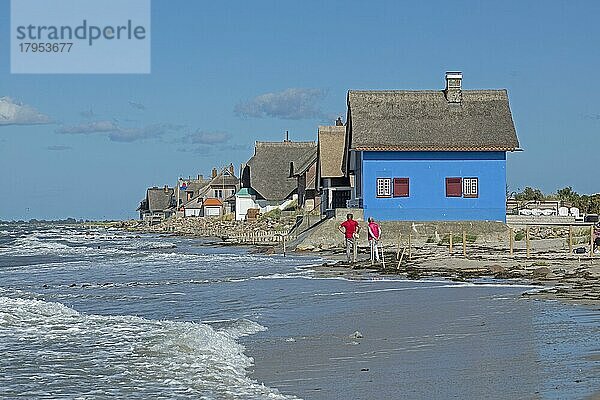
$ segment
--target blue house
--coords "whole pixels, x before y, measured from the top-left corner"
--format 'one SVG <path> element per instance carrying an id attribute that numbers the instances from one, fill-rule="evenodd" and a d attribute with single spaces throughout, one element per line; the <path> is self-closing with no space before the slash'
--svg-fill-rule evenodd
<path id="1" fill-rule="evenodd" d="M 519 144 L 511 114 L 506 90 L 462 90 L 462 74 L 458 72 L 446 73 L 446 89 L 434 91 L 349 91 L 345 147 L 344 167 L 353 184 L 351 205 L 363 208 L 365 216 L 381 220 L 438 221 L 506 221 L 506 152 L 519 150 Z"/>

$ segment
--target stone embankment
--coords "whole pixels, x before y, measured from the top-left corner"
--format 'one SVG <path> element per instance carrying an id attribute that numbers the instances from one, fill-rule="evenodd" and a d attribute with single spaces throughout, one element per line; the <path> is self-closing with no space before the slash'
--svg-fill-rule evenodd
<path id="1" fill-rule="evenodd" d="M 217 218 L 170 218 L 159 224 L 150 226 L 143 221 L 137 220 L 122 221 L 113 225 L 118 228 L 131 231 L 160 234 L 172 234 L 180 236 L 215 238 L 229 243 L 254 243 L 279 242 L 283 236 L 288 234 L 295 224 L 295 216 L 285 218 L 262 218 L 255 221 L 247 221 L 224 220 Z"/>

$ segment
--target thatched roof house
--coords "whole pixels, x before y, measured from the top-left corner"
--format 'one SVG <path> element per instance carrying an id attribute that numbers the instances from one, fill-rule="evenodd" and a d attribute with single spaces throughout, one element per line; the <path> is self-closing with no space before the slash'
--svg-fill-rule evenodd
<path id="1" fill-rule="evenodd" d="M 284 141 L 282 142 L 256 142 L 254 155 L 244 166 L 242 174 L 242 187 L 253 189 L 259 197 L 268 201 L 282 201 L 292 196 L 297 191 L 297 180 L 290 176 L 290 168 L 292 164 L 300 167 L 316 152 L 316 142 L 300 142 Z"/>
<path id="2" fill-rule="evenodd" d="M 519 148 L 506 90 L 461 90 L 462 96 L 459 102 L 449 102 L 445 91 L 362 91 L 350 90 L 348 94 L 348 135 L 346 143 L 346 149 L 372 151 L 383 150 L 406 151 L 513 151 Z"/>

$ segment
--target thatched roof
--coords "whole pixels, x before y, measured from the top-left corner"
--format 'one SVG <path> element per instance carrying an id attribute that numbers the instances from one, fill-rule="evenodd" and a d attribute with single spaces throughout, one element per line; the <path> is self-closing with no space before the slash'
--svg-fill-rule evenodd
<path id="1" fill-rule="evenodd" d="M 304 173 L 316 162 L 317 154 L 317 148 L 313 147 L 310 151 L 308 151 L 301 157 L 297 160 L 291 162 L 290 169 L 290 175 L 291 177 L 300 175 Z"/>
<path id="2" fill-rule="evenodd" d="M 299 162 L 307 158 L 309 153 L 314 152 L 316 148 L 316 142 L 297 142 L 285 141 L 283 142 L 256 142 L 255 150 L 255 154 L 247 163 L 250 173 L 250 186 L 266 200 L 279 201 L 286 199 L 297 189 L 297 179 L 290 176 L 290 164 Z"/>
<path id="3" fill-rule="evenodd" d="M 449 103 L 446 99 L 444 91 L 358 91 L 350 90 L 348 94 L 348 148 L 353 150 L 442 151 L 513 151 L 519 147 L 506 90 L 463 90 L 461 103 Z"/>
<path id="4" fill-rule="evenodd" d="M 157 211 L 163 211 L 168 209 L 173 206 L 175 201 L 173 188 L 162 188 L 154 187 L 147 190 L 147 204 L 148 210 L 152 212 Z"/>
<path id="5" fill-rule="evenodd" d="M 346 131 L 346 126 L 319 126 L 318 133 L 318 162 L 319 174 L 321 178 L 335 178 L 344 176 L 342 169 L 344 154 L 344 143 Z"/>

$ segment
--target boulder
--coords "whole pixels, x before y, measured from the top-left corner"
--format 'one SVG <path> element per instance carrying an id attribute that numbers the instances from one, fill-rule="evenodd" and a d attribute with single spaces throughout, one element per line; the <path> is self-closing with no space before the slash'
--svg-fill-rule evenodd
<path id="1" fill-rule="evenodd" d="M 500 265 L 496 264 L 494 265 L 488 266 L 489 271 L 493 274 L 503 273 L 507 271 L 507 269 Z"/>
<path id="2" fill-rule="evenodd" d="M 543 278 L 547 276 L 551 273 L 551 270 L 547 267 L 541 267 L 534 269 L 532 273 L 534 277 L 541 278 Z"/>

